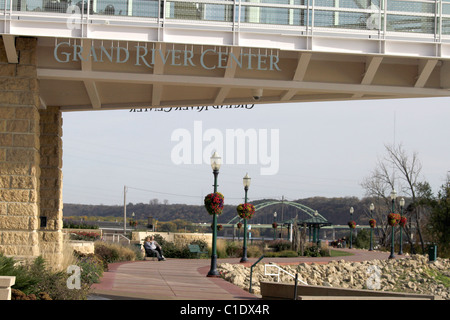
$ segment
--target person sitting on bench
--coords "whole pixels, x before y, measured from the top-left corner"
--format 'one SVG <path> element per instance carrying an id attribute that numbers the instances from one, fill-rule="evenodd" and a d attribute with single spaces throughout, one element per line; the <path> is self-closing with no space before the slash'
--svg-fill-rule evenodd
<path id="1" fill-rule="evenodd" d="M 164 261 L 165 259 L 163 255 L 162 249 L 160 245 L 154 240 L 154 236 L 149 236 L 145 238 L 144 243 L 144 248 L 146 252 L 148 255 L 152 255 L 152 253 L 155 253 L 158 259 L 158 261 Z"/>

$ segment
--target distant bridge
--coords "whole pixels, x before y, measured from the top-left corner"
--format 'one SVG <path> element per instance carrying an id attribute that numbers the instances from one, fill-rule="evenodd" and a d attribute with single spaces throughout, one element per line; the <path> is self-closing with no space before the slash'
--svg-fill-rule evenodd
<path id="1" fill-rule="evenodd" d="M 286 204 L 294 207 L 300 210 L 305 213 L 312 218 L 317 218 L 324 221 L 328 221 L 321 215 L 320 215 L 318 211 L 311 208 L 302 204 L 290 201 L 284 201 L 272 200 L 274 201 L 269 201 L 255 205 L 255 210 L 257 211 L 271 205 L 282 204 Z M 229 221 L 225 226 L 234 224 L 241 220 L 243 220 L 237 215 Z M 271 225 L 267 225 L 270 226 L 271 228 Z"/>

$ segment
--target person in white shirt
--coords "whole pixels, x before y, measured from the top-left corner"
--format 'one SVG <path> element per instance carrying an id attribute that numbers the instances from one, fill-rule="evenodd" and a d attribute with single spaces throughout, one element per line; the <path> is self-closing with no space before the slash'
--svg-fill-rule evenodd
<path id="1" fill-rule="evenodd" d="M 158 259 L 158 261 L 164 261 L 165 259 L 165 257 L 163 255 L 162 249 L 160 245 L 154 240 L 154 236 L 149 236 L 145 238 L 144 243 L 144 248 L 147 254 L 155 253 Z"/>

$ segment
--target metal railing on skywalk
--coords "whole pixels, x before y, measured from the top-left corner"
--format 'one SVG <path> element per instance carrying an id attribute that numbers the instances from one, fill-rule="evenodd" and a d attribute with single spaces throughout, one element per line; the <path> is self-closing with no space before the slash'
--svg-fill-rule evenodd
<path id="1" fill-rule="evenodd" d="M 382 38 L 390 34 L 403 34 L 433 41 L 441 41 L 446 35 L 450 37 L 450 0 L 238 0 L 202 0 L 198 1 L 182 0 L 92 0 L 88 1 L 46 0 L 0 0 L 0 14 L 5 20 L 26 19 L 49 21 L 60 18 L 67 18 L 67 15 L 79 15 L 84 24 L 94 23 L 96 19 L 114 19 L 114 21 L 127 21 L 148 26 L 154 24 L 162 28 L 169 27 L 171 23 L 184 23 L 191 26 L 226 26 L 234 30 L 245 28 L 258 28 L 262 30 L 278 30 L 306 35 L 319 31 L 341 32 L 345 34 L 369 33 L 374 37 Z"/>

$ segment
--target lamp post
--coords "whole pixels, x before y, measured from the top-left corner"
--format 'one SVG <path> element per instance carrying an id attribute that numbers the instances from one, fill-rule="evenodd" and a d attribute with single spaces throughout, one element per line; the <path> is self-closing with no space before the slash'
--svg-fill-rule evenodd
<path id="1" fill-rule="evenodd" d="M 399 253 L 397 254 L 401 255 L 403 254 L 402 247 L 402 231 L 403 227 L 400 223 L 400 236 Z M 404 198 L 401 198 L 399 202 L 401 211 L 400 217 L 400 221 L 402 221 L 403 207 L 404 209 L 405 202 Z"/>
<path id="2" fill-rule="evenodd" d="M 207 276 L 210 277 L 218 277 L 219 273 L 217 270 L 217 244 L 216 246 L 217 240 L 217 214 L 213 214 L 213 234 L 212 245 L 211 266 L 210 270 Z M 221 157 L 215 151 L 210 159 L 214 177 L 214 193 L 218 192 L 217 191 L 217 179 L 222 161 Z"/>
<path id="3" fill-rule="evenodd" d="M 394 239 L 395 227 L 396 226 L 392 225 L 391 244 L 391 252 L 389 257 L 387 258 L 392 259 L 396 258 L 395 257 L 394 252 Z M 390 195 L 392 203 L 392 213 L 395 213 L 395 200 L 397 196 L 395 189 L 393 189 Z"/>
<path id="4" fill-rule="evenodd" d="M 243 255 L 240 261 L 241 262 L 246 262 L 248 261 L 247 254 L 247 220 L 248 219 L 244 218 L 244 230 L 243 249 Z M 248 175 L 248 173 L 244 176 L 243 181 L 244 188 L 245 194 L 245 199 L 244 204 L 248 203 L 247 202 L 247 195 L 249 187 L 251 182 L 251 178 Z"/>
<path id="5" fill-rule="evenodd" d="M 273 216 L 274 218 L 274 227 L 273 225 L 274 233 L 274 240 L 276 240 L 276 228 L 277 230 L 276 225 L 277 219 L 276 221 L 277 216 L 277 212 L 274 212 Z"/>
<path id="6" fill-rule="evenodd" d="M 369 251 L 373 251 L 373 229 L 371 226 L 370 231 L 370 244 Z M 370 209 L 370 213 L 371 217 L 373 217 L 374 205 L 375 204 L 371 203 L 369 209 Z"/>
<path id="7" fill-rule="evenodd" d="M 350 226 L 350 243 L 349 248 L 352 249 L 352 229 Z M 351 219 L 352 221 L 352 216 L 354 212 L 354 208 L 352 207 L 350 209 L 350 213 Z"/>

